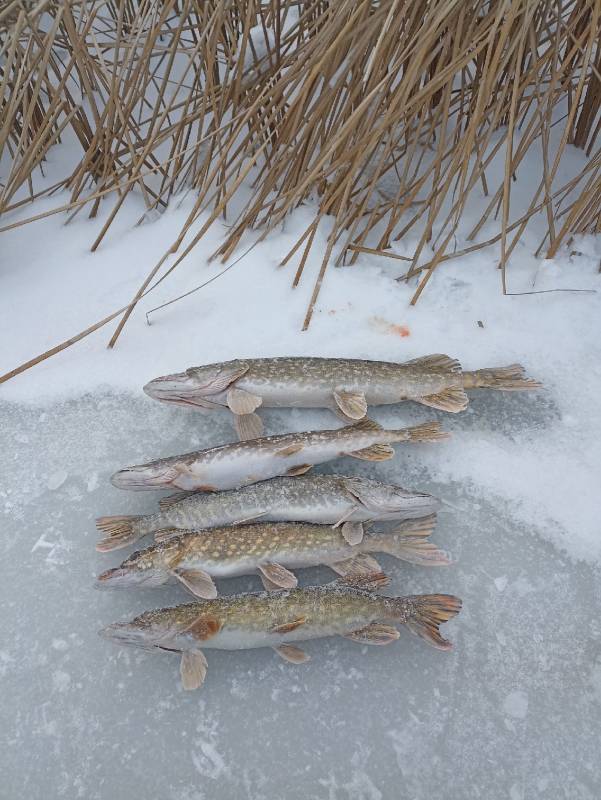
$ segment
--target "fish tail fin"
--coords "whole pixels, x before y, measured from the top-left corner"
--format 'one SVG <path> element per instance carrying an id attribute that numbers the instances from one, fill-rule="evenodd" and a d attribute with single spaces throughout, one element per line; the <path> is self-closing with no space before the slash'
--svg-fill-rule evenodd
<path id="1" fill-rule="evenodd" d="M 406 520 L 391 531 L 386 531 L 371 535 L 376 537 L 379 549 L 401 560 L 421 566 L 445 566 L 452 563 L 449 554 L 439 548 L 432 542 L 428 541 L 436 523 L 436 514 L 413 520 Z"/>
<path id="2" fill-rule="evenodd" d="M 413 442 L 427 442 L 444 440 L 450 438 L 451 434 L 440 429 L 440 423 L 437 421 L 432 421 L 408 428 L 398 432 L 403 434 L 403 440 L 407 440 Z"/>
<path id="3" fill-rule="evenodd" d="M 143 518 L 140 516 L 106 516 L 96 519 L 96 528 L 106 534 L 104 538 L 99 541 L 96 546 L 96 550 L 100 552 L 107 552 L 125 547 L 141 538 L 145 534 L 136 523 Z"/>
<path id="4" fill-rule="evenodd" d="M 488 388 L 503 391 L 521 391 L 541 389 L 543 384 L 533 379 L 525 377 L 525 368 L 517 363 L 503 368 L 487 368 L 463 373 L 463 384 L 465 389 L 480 388 Z"/>
<path id="5" fill-rule="evenodd" d="M 425 640 L 437 649 L 448 650 L 452 649 L 452 643 L 441 636 L 439 626 L 453 617 L 461 610 L 462 604 L 461 600 L 455 596 L 443 594 L 433 594 L 431 595 L 418 595 L 399 599 L 401 605 L 403 620 L 411 631 Z"/>

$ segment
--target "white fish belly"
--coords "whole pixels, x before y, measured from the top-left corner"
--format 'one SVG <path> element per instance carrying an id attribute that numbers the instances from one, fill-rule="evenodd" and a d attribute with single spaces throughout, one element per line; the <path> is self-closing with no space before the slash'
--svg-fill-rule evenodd
<path id="1" fill-rule="evenodd" d="M 227 628 L 220 630 L 218 634 L 202 643 L 202 649 L 214 649 L 233 650 L 252 649 L 266 647 L 275 647 L 284 643 L 308 641 L 314 639 L 345 634 L 366 625 L 369 621 L 362 621 L 351 625 L 334 624 L 327 626 L 314 626 L 302 625 L 295 629 L 284 634 L 254 630 Z"/>

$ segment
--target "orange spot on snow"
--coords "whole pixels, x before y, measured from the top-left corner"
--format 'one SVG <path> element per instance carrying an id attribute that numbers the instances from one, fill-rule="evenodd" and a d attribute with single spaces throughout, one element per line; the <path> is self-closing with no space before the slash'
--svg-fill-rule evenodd
<path id="1" fill-rule="evenodd" d="M 410 331 L 409 326 L 392 323 L 383 318 L 378 316 L 370 317 L 370 326 L 383 333 L 397 336 L 403 338 L 410 336 Z"/>

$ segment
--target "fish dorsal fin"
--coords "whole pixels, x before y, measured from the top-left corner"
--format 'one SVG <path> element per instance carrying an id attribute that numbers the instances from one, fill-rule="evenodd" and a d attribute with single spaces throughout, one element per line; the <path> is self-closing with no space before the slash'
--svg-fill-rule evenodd
<path id="1" fill-rule="evenodd" d="M 377 572 L 369 575 L 362 575 L 352 574 L 338 578 L 332 585 L 363 589 L 371 591 L 375 591 L 380 588 L 387 586 L 390 582 L 390 577 L 381 572 Z"/>
<path id="2" fill-rule="evenodd" d="M 300 464 L 302 465 L 295 466 L 288 469 L 285 474 L 288 476 L 298 476 L 304 474 L 310 470 L 314 466 L 311 464 Z"/>
<path id="3" fill-rule="evenodd" d="M 369 418 L 364 418 L 353 424 L 348 426 L 346 430 L 351 430 L 359 432 L 363 431 L 366 432 L 371 432 L 380 431 L 383 429 L 381 425 L 375 421 Z"/>
<path id="4" fill-rule="evenodd" d="M 362 628 L 343 635 L 344 637 L 361 644 L 374 645 L 386 645 L 391 643 L 399 638 L 400 634 L 398 630 L 392 626 L 379 623 L 372 623 Z"/>
<path id="5" fill-rule="evenodd" d="M 394 457 L 395 452 L 391 445 L 387 444 L 375 444 L 368 447 L 355 451 L 346 453 L 347 456 L 363 460 L 378 462 L 388 460 Z"/>
<path id="6" fill-rule="evenodd" d="M 190 496 L 193 492 L 183 491 L 179 492 L 165 496 L 159 500 L 159 508 L 162 510 L 169 508 L 175 504 L 186 498 Z"/>
<path id="7" fill-rule="evenodd" d="M 185 690 L 193 690 L 199 688 L 204 682 L 208 666 L 204 654 L 200 651 L 183 651 L 180 664 L 180 673 L 182 681 L 182 685 Z"/>
<path id="8" fill-rule="evenodd" d="M 463 388 L 459 387 L 450 387 L 438 393 L 419 398 L 419 402 L 427 406 L 440 410 L 447 411 L 453 413 L 461 412 L 467 408 L 469 400 Z"/>
<path id="9" fill-rule="evenodd" d="M 231 387 L 227 393 L 227 404 L 229 408 L 234 414 L 241 415 L 250 414 L 263 403 L 263 398 L 236 387 Z"/>
<path id="10" fill-rule="evenodd" d="M 432 354 L 407 361 L 402 365 L 408 365 L 417 366 L 456 373 L 462 370 L 461 363 L 457 360 L 452 358 L 445 354 Z"/>
<path id="11" fill-rule="evenodd" d="M 175 576 L 192 594 L 203 599 L 212 599 L 217 597 L 217 589 L 211 576 L 205 571 L 201 569 L 181 568 L 175 568 L 172 571 Z"/>
<path id="12" fill-rule="evenodd" d="M 255 413 L 247 413 L 249 414 L 234 415 L 234 425 L 240 441 L 245 441 L 261 437 L 264 429 L 261 418 Z"/>
<path id="13" fill-rule="evenodd" d="M 218 619 L 207 614 L 199 616 L 190 626 L 183 631 L 184 633 L 188 633 L 194 638 L 201 641 L 207 640 L 215 636 L 219 631 L 221 627 L 221 624 Z"/>
<path id="14" fill-rule="evenodd" d="M 382 573 L 382 567 L 373 556 L 366 554 L 360 554 L 356 556 L 339 562 L 337 562 L 329 565 L 332 570 L 343 577 L 363 575 L 373 575 L 378 573 Z"/>
<path id="15" fill-rule="evenodd" d="M 275 456 L 284 458 L 299 452 L 303 449 L 304 445 L 301 443 L 295 443 L 287 446 L 278 450 L 274 454 Z"/>
<path id="16" fill-rule="evenodd" d="M 287 589 L 296 587 L 298 582 L 295 575 L 280 564 L 273 562 L 267 562 L 269 563 L 257 565 L 261 575 L 264 575 L 270 583 L 280 588 Z"/>
<path id="17" fill-rule="evenodd" d="M 364 533 L 364 528 L 362 522 L 352 521 L 347 521 L 342 524 L 341 531 L 342 535 L 349 545 L 357 545 L 362 541 Z"/>
<path id="18" fill-rule="evenodd" d="M 367 414 L 367 402 L 365 396 L 362 392 L 352 392 L 341 389 L 334 391 L 334 398 L 337 405 L 341 412 L 347 417 L 354 420 L 359 420 Z"/>
<path id="19" fill-rule="evenodd" d="M 271 630 L 272 633 L 288 633 L 294 630 L 302 625 L 306 623 L 306 617 L 303 616 L 295 619 L 283 624 L 272 627 Z"/>
<path id="20" fill-rule="evenodd" d="M 310 656 L 300 648 L 296 646 L 288 644 L 283 644 L 273 648 L 278 655 L 286 661 L 290 663 L 297 664 L 305 663 L 310 660 Z"/>

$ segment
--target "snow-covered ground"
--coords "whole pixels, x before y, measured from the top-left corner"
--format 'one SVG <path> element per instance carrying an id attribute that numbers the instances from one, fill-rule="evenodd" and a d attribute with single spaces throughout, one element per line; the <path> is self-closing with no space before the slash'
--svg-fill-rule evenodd
<path id="1" fill-rule="evenodd" d="M 508 290 L 518 293 L 562 288 L 596 290 L 502 296 L 494 247 L 440 267 L 416 307 L 407 305 L 415 287 L 394 281 L 404 263 L 363 254 L 352 268 L 329 268 L 309 332 L 299 332 L 328 233 L 320 230 L 299 288 L 290 288 L 296 264 L 276 268 L 312 215 L 303 207 L 224 275 L 192 296 L 153 314 L 147 326 L 144 312 L 216 275 L 224 266 L 206 261 L 222 236 L 219 224 L 134 312 L 114 351 L 105 348 L 111 325 L 0 387 L 2 541 L 0 545 L 2 613 L 0 651 L 3 721 L 0 736 L 1 796 L 115 798 L 154 796 L 184 800 L 207 798 L 326 798 L 330 800 L 598 798 L 601 794 L 598 748 L 601 705 L 601 538 L 598 525 L 601 465 L 601 346 L 600 239 L 579 238 L 552 262 L 532 257 L 542 229 L 533 222 L 508 266 Z M 436 351 L 458 357 L 467 369 L 521 362 L 546 388 L 534 394 L 474 394 L 468 412 L 454 417 L 409 404 L 375 411 L 374 419 L 397 426 L 438 417 L 455 436 L 446 444 L 401 448 L 393 461 L 380 464 L 343 460 L 323 470 L 359 473 L 430 491 L 447 502 L 433 539 L 456 557 L 449 569 L 428 571 L 383 558 L 395 594 L 446 591 L 462 596 L 465 610 L 446 629 L 456 646 L 451 655 L 434 651 L 406 632 L 389 648 L 363 648 L 345 640 L 322 640 L 306 645 L 313 661 L 303 666 L 286 665 L 270 651 L 210 653 L 207 682 L 196 694 L 181 691 L 177 659 L 118 649 L 96 637 L 99 627 L 149 608 L 189 600 L 179 588 L 127 593 L 94 591 L 94 575 L 122 559 L 95 553 L 95 516 L 139 512 L 153 508 L 155 497 L 117 491 L 107 480 L 117 467 L 229 440 L 233 433 L 226 416 L 208 417 L 158 404 L 141 394 L 142 384 L 158 375 L 227 358 L 292 354 L 346 356 L 401 361 Z M 143 209 L 131 198 L 96 254 L 88 249 L 106 219 L 53 217 L 1 234 L 0 374 L 56 344 L 125 304 L 180 230 L 193 199 L 176 201 L 160 219 L 132 228 Z M 336 420 L 326 412 L 265 413 L 268 432 L 328 426 Z M 2 218 L 3 225 L 66 202 L 60 194 Z M 225 592 L 259 587 L 255 577 L 220 583 Z M 304 572 L 303 583 L 328 580 L 332 573 L 323 569 Z M 397 243 L 399 254 L 412 253 L 413 238 Z M 254 242 L 249 234 L 236 257 Z"/>

